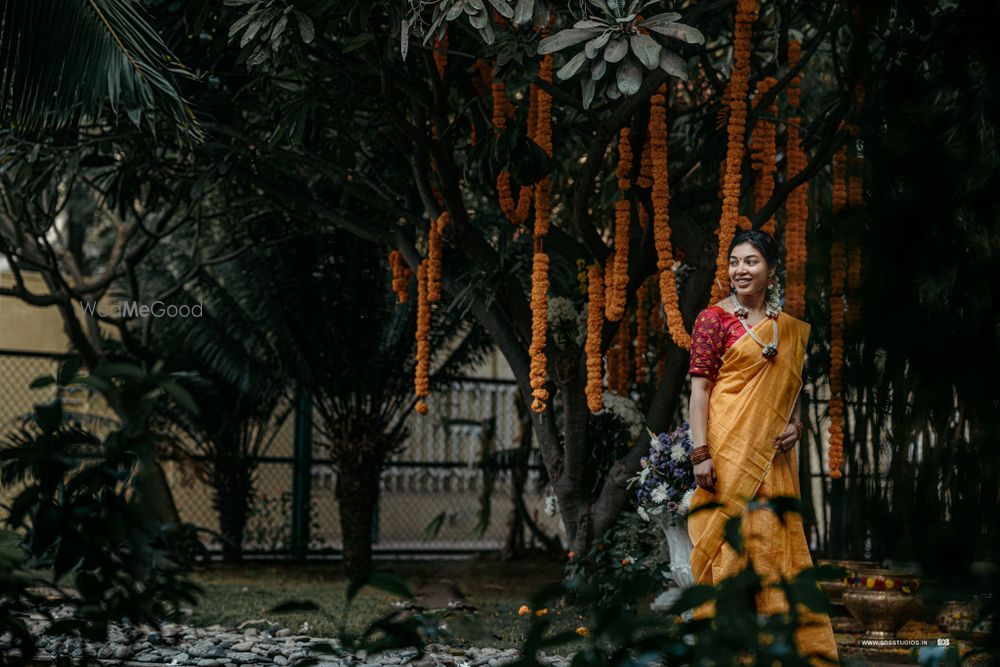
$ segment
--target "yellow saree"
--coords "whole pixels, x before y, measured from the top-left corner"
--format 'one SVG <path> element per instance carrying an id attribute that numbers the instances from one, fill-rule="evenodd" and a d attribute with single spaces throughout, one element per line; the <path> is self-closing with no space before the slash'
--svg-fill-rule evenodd
<path id="1" fill-rule="evenodd" d="M 699 487 L 691 500 L 692 510 L 713 500 L 723 506 L 691 515 L 687 525 L 692 542 L 691 569 L 696 583 L 711 585 L 745 568 L 748 558 L 765 587 L 756 601 L 759 613 L 772 614 L 787 611 L 787 600 L 781 590 L 767 585 L 793 576 L 813 565 L 799 514 L 786 514 L 784 525 L 770 509 L 745 510 L 748 500 L 782 496 L 800 498 L 796 452 L 778 453 L 772 440 L 785 429 L 802 385 L 801 375 L 810 325 L 786 314 L 779 313 L 779 352 L 770 362 L 761 355 L 761 347 L 746 333 L 723 354 L 720 368 L 710 394 L 707 439 L 718 481 L 715 495 Z M 829 617 L 824 614 L 804 613 L 796 638 L 800 654 L 821 654 L 837 661 L 837 649 Z M 728 518 L 743 515 L 742 528 L 744 552 L 741 556 L 724 540 L 724 527 Z M 762 340 L 770 343 L 771 323 L 766 318 L 754 327 L 754 333 Z M 714 617 L 714 603 L 709 603 L 694 611 L 697 619 Z"/>

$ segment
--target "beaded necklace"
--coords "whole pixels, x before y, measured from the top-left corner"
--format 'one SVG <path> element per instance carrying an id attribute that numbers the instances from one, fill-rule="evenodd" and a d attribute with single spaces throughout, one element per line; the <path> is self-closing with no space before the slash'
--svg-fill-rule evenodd
<path id="1" fill-rule="evenodd" d="M 748 309 L 741 305 L 737 299 L 735 294 L 731 294 L 731 298 L 734 305 L 734 313 L 739 320 L 745 330 L 755 342 L 762 347 L 762 356 L 770 361 L 777 355 L 779 338 L 779 333 L 777 321 L 779 310 L 774 308 L 770 305 L 766 306 L 765 314 L 772 322 L 773 334 L 771 343 L 764 343 L 752 330 L 746 320 L 749 314 Z"/>

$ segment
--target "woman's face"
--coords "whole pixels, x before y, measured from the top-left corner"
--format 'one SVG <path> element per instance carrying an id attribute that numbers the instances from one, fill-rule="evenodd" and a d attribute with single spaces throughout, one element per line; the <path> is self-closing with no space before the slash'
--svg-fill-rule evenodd
<path id="1" fill-rule="evenodd" d="M 732 284 L 736 289 L 737 298 L 753 295 L 765 291 L 769 277 L 769 267 L 762 254 L 750 243 L 741 243 L 733 248 L 729 258 L 729 276 Z"/>

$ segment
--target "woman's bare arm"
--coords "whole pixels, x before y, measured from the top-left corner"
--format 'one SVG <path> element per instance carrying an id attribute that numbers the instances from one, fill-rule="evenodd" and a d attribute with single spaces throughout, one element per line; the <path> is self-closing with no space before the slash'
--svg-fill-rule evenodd
<path id="1" fill-rule="evenodd" d="M 713 384 L 712 380 L 701 376 L 692 376 L 692 386 L 689 404 L 689 421 L 694 447 L 696 448 L 707 444 L 707 432 L 709 405 L 709 399 Z M 715 491 L 716 476 L 712 460 L 708 459 L 694 466 L 694 472 L 698 485 L 711 492 Z"/>

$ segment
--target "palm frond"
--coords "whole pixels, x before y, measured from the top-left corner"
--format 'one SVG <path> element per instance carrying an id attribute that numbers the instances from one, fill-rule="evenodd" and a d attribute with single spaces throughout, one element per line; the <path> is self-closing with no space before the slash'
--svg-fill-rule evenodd
<path id="1" fill-rule="evenodd" d="M 27 131 L 65 127 L 84 119 L 101 118 L 108 107 L 115 116 L 122 110 L 137 127 L 144 120 L 152 128 L 152 120 L 159 111 L 165 113 L 179 130 L 196 136 L 198 132 L 193 113 L 174 84 L 174 76 L 189 76 L 144 16 L 135 0 L 3 0 L 0 4 L 0 117 L 17 129 Z"/>

